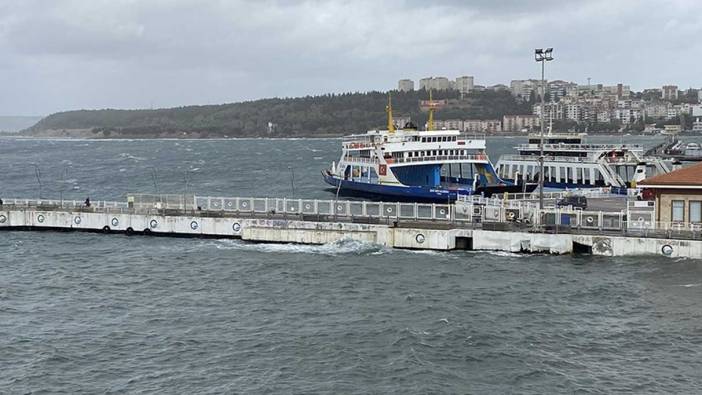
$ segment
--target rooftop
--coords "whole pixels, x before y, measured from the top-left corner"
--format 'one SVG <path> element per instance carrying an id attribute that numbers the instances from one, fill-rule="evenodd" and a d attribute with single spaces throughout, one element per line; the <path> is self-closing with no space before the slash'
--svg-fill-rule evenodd
<path id="1" fill-rule="evenodd" d="M 651 188 L 681 187 L 702 188 L 702 163 L 697 163 L 697 164 L 687 167 L 665 174 L 661 174 L 644 180 L 638 183 L 639 185 Z"/>

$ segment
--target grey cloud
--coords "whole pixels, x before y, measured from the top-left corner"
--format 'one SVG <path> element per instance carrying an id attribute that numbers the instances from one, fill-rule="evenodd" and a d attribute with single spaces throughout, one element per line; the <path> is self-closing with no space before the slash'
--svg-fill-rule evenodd
<path id="1" fill-rule="evenodd" d="M 510 79 L 534 77 L 538 71 L 531 57 L 534 47 L 555 46 L 557 61 L 549 65 L 549 76 L 582 82 L 588 77 L 607 83 L 622 82 L 641 88 L 668 82 L 696 86 L 701 85 L 695 70 L 699 62 L 702 6 L 693 1 L 487 1 L 294 1 L 196 1 L 70 0 L 50 2 L 18 0 L 0 4 L 0 49 L 6 55 L 0 59 L 0 82 L 12 93 L 0 98 L 0 107 L 5 114 L 40 114 L 74 108 L 173 106 L 177 105 L 234 101 L 271 96 L 292 96 L 317 93 L 393 88 L 398 78 L 419 78 L 426 75 L 474 75 L 478 84 L 508 83 Z"/>

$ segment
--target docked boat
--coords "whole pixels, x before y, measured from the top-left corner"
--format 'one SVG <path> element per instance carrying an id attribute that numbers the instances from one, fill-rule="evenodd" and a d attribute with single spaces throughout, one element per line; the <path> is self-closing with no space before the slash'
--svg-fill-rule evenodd
<path id="1" fill-rule="evenodd" d="M 597 144 L 585 143 L 583 134 L 561 133 L 544 135 L 544 186 L 551 188 L 576 188 L 611 187 L 616 191 L 623 191 L 627 188 L 635 187 L 636 183 L 654 175 L 667 173 L 673 170 L 673 163 L 656 157 L 644 156 L 644 149 L 641 145 L 627 144 Z M 528 137 L 528 142 L 515 147 L 519 154 L 501 156 L 496 165 L 499 176 L 508 181 L 521 180 L 539 182 L 540 135 L 533 134 Z"/>
<path id="2" fill-rule="evenodd" d="M 388 105 L 388 130 L 371 130 L 364 134 L 349 136 L 343 140 L 341 158 L 322 173 L 325 182 L 333 186 L 338 194 L 370 196 L 376 198 L 411 201 L 453 202 L 460 195 L 482 194 L 488 197 L 494 193 L 532 191 L 536 185 L 519 185 L 499 178 L 485 151 L 486 144 L 484 139 L 467 138 L 457 130 L 433 130 L 433 115 L 430 109 L 428 130 L 420 131 L 410 123 L 401 128 L 396 128 L 392 120 L 392 111 Z"/>

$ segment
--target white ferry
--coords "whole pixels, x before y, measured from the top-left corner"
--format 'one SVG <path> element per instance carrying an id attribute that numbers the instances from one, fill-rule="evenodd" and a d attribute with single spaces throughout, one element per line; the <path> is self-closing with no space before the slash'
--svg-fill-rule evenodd
<path id="1" fill-rule="evenodd" d="M 399 129 L 392 123 L 392 107 L 388 104 L 388 130 L 371 130 L 364 134 L 348 136 L 342 143 L 342 153 L 338 163 L 333 162 L 330 168 L 322 172 L 325 181 L 336 188 L 337 193 L 368 195 L 381 198 L 386 197 L 398 200 L 446 202 L 455 201 L 459 195 L 482 194 L 487 196 L 499 192 L 518 192 L 535 189 L 535 185 L 522 186 L 499 179 L 485 151 L 485 140 L 464 137 L 458 130 L 433 130 L 433 112 L 430 107 L 428 130 L 420 131 L 410 123 Z"/>
<path id="2" fill-rule="evenodd" d="M 673 170 L 672 162 L 653 157 L 645 157 L 643 146 L 631 144 L 590 144 L 584 142 L 584 134 L 561 133 L 544 135 L 544 186 L 551 188 L 573 188 L 612 187 L 616 192 L 635 186 L 637 182 L 654 175 L 667 173 Z M 532 134 L 528 137 L 528 142 L 515 147 L 519 154 L 501 156 L 496 166 L 499 176 L 506 180 L 521 180 L 538 182 L 539 178 L 540 136 Z"/>

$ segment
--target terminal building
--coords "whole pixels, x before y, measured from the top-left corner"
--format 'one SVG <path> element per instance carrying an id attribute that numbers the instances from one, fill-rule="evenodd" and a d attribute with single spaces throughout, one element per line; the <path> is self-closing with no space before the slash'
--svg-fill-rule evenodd
<path id="1" fill-rule="evenodd" d="M 656 221 L 666 223 L 676 223 L 686 225 L 699 225 L 702 229 L 702 162 L 694 165 L 643 180 L 638 185 L 646 190 L 645 195 L 650 194 L 655 198 L 656 206 Z"/>

